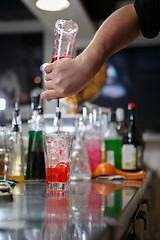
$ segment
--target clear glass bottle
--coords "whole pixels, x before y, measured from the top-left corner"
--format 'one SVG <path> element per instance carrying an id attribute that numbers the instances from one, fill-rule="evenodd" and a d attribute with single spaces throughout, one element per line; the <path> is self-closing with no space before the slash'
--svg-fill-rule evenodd
<path id="1" fill-rule="evenodd" d="M 54 41 L 52 59 L 52 63 L 59 59 L 66 58 L 73 58 L 74 47 L 76 38 L 78 31 L 78 24 L 75 22 L 69 19 L 60 19 L 56 21 L 54 28 Z M 57 99 L 56 114 L 56 116 L 54 120 L 54 132 L 59 132 L 61 131 L 60 127 L 62 126 L 61 123 L 61 115 L 60 108 L 59 99 Z"/>
<path id="2" fill-rule="evenodd" d="M 11 179 L 17 181 L 23 181 L 24 179 L 24 150 L 22 134 L 20 131 L 17 121 L 16 117 L 17 117 L 15 112 L 14 116 L 15 120 L 14 118 L 15 123 L 13 126 L 11 136 L 9 139 L 10 147 L 9 158 L 8 162 L 7 169 L 6 179 Z"/>
<path id="3" fill-rule="evenodd" d="M 32 145 L 31 156 L 30 165 L 31 179 L 44 179 L 46 178 L 45 171 L 44 152 L 43 149 L 43 138 L 44 124 L 43 109 L 40 105 L 38 108 L 38 115 L 36 121 L 36 128 Z"/>
<path id="4" fill-rule="evenodd" d="M 108 162 L 114 166 L 119 169 L 121 169 L 121 152 L 122 142 L 122 138 L 119 134 L 116 127 L 116 116 L 115 111 L 114 109 L 110 109 L 109 118 L 108 128 L 105 134 L 104 134 L 105 152 L 105 161 Z"/>
<path id="5" fill-rule="evenodd" d="M 84 140 L 84 135 L 85 127 L 84 122 L 82 117 L 79 117 L 81 118 L 75 120 L 75 136 L 73 141 L 72 152 L 72 159 L 70 175 L 70 179 L 73 180 L 86 180 L 91 178 L 91 170 L 88 158 L 86 147 Z"/>
<path id="6" fill-rule="evenodd" d="M 134 103 L 129 103 L 128 106 L 129 120 L 127 132 L 128 133 L 124 134 L 122 142 L 122 169 L 126 171 L 137 171 L 143 169 L 143 150 L 144 144 L 140 130 L 137 125 L 136 118 L 136 104 Z"/>

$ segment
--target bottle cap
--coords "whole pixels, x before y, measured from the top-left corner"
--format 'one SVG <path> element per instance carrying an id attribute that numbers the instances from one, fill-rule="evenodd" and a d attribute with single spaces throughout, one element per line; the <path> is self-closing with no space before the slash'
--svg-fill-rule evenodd
<path id="1" fill-rule="evenodd" d="M 136 108 L 136 103 L 128 103 L 128 107 L 131 108 Z"/>

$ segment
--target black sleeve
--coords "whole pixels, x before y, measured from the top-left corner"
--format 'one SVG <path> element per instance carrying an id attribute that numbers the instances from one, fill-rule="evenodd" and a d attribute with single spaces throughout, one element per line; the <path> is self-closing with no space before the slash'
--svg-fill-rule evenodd
<path id="1" fill-rule="evenodd" d="M 149 38 L 153 38 L 157 36 L 160 30 L 160 0 L 134 0 L 134 5 L 139 21 L 140 26 L 144 37 Z"/>

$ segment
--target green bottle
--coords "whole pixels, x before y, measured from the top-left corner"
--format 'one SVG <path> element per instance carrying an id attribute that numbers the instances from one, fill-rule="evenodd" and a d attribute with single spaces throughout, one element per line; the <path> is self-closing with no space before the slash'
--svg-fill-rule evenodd
<path id="1" fill-rule="evenodd" d="M 46 178 L 45 171 L 44 150 L 43 152 L 43 134 L 44 124 L 43 111 L 42 107 L 38 107 L 38 115 L 36 121 L 36 129 L 32 145 L 31 158 L 30 165 L 31 179 L 37 179 L 37 180 Z"/>
<path id="2" fill-rule="evenodd" d="M 108 128 L 104 136 L 105 152 L 105 161 L 111 164 L 116 167 L 116 168 L 121 169 L 121 154 L 122 142 L 122 138 L 118 133 L 116 127 L 116 118 L 115 111 L 116 110 L 112 109 L 110 111 L 110 117 L 109 121 Z"/>
<path id="3" fill-rule="evenodd" d="M 28 147 L 27 162 L 27 166 L 25 178 L 26 180 L 30 180 L 31 178 L 30 162 L 31 156 L 31 151 L 34 137 L 35 133 L 35 129 L 34 131 L 32 127 L 33 125 L 33 124 L 31 120 L 29 120 L 28 123 L 28 129 L 29 127 L 28 135 L 29 133 Z"/>
<path id="4" fill-rule="evenodd" d="M 25 178 L 26 180 L 30 180 L 31 178 L 31 171 L 30 167 L 31 157 L 31 153 L 33 141 L 35 133 L 36 125 L 36 121 L 38 113 L 39 96 L 33 96 L 31 102 L 31 109 L 32 113 L 31 118 L 32 119 L 28 120 L 28 149 L 27 160 L 27 164 Z"/>

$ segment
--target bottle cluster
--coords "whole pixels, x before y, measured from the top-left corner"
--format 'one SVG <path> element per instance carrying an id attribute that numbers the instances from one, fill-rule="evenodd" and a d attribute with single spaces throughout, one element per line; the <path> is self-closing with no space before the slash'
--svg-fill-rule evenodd
<path id="1" fill-rule="evenodd" d="M 125 121 L 124 110 L 120 108 L 115 110 L 111 108 L 109 115 L 109 122 L 107 130 L 104 136 L 105 150 L 105 161 L 110 163 L 119 169 L 126 171 L 138 171 L 144 168 L 143 159 L 144 143 L 141 132 L 137 124 L 136 117 L 136 103 L 128 103 L 128 117 Z"/>
<path id="2" fill-rule="evenodd" d="M 28 122 L 28 132 L 29 138 L 28 143 L 27 160 L 26 158 L 23 135 L 22 126 L 22 122 L 21 117 L 18 100 L 17 100 L 15 104 L 15 108 L 13 112 L 12 125 L 11 131 L 8 135 L 8 146 L 7 153 L 6 174 L 6 179 L 9 180 L 20 181 L 33 179 L 37 179 L 37 180 L 46 178 L 45 173 L 44 155 L 43 146 L 43 136 L 44 124 L 43 109 L 39 101 L 39 96 L 34 96 L 31 101 L 31 112 L 32 110 L 31 118 Z"/>
<path id="3" fill-rule="evenodd" d="M 136 115 L 136 103 L 128 103 L 128 116 L 126 120 L 125 118 L 124 108 L 110 109 L 107 121 L 106 114 L 102 114 L 102 109 L 101 107 L 93 109 L 93 111 L 88 114 L 86 108 L 83 108 L 83 114 L 75 123 L 75 134 L 72 149 L 72 157 L 71 174 L 70 178 L 74 180 L 81 179 L 89 179 L 97 166 L 103 161 L 111 164 L 121 170 L 135 172 L 144 169 L 143 159 L 144 143 L 142 134 L 137 124 Z M 45 165 L 43 143 L 43 133 L 45 128 L 44 123 L 43 109 L 39 101 L 39 97 L 32 97 L 31 109 L 32 111 L 31 118 L 28 122 L 28 143 L 27 160 L 25 164 L 25 158 L 22 131 L 22 124 L 18 101 L 16 102 L 12 121 L 12 132 L 8 141 L 10 148 L 7 153 L 8 157 L 6 178 L 18 181 L 36 179 L 34 180 L 46 179 L 45 170 Z M 53 132 L 56 132 L 55 127 Z M 53 123 L 54 127 L 57 125 Z"/>

